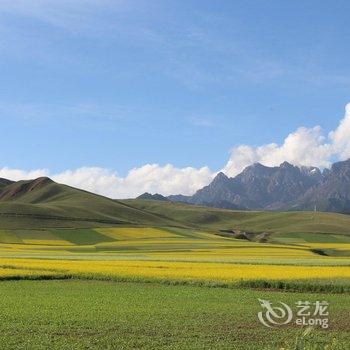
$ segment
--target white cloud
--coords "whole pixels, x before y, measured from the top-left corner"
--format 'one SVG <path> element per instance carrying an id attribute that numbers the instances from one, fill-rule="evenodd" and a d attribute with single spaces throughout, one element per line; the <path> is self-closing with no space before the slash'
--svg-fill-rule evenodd
<path id="1" fill-rule="evenodd" d="M 190 195 L 210 182 L 216 174 L 207 167 L 197 168 L 190 167 L 182 168 L 177 168 L 170 164 L 162 166 L 155 164 L 147 164 L 137 168 L 131 169 L 125 177 L 120 177 L 115 171 L 97 167 L 84 167 L 73 170 L 67 170 L 57 174 L 50 173 L 47 169 L 41 169 L 28 171 L 6 168 L 0 168 L 0 177 L 16 180 L 36 178 L 40 176 L 49 176 L 55 181 L 93 192 L 113 198 L 123 198 L 134 197 L 144 192 L 159 193 L 164 195 L 177 194 L 183 194 Z M 258 162 L 268 166 L 274 166 L 286 161 L 296 165 L 318 166 L 323 168 L 329 166 L 333 160 L 342 160 L 350 158 L 350 104 L 347 104 L 344 118 L 343 118 L 336 129 L 327 134 L 318 126 L 311 128 L 300 127 L 294 132 L 288 135 L 281 145 L 274 143 L 253 147 L 246 145 L 241 145 L 232 149 L 230 158 L 223 170 L 228 176 L 234 176 L 253 163 Z"/>
<path id="2" fill-rule="evenodd" d="M 8 168 L 6 167 L 2 167 L 4 168 L 0 168 L 0 178 L 4 178 L 9 179 L 15 181 L 23 180 L 32 179 L 44 176 L 49 176 L 49 171 L 45 169 L 40 169 L 29 171 Z"/>
<path id="3" fill-rule="evenodd" d="M 300 127 L 294 132 L 288 135 L 281 145 L 273 143 L 257 147 L 253 147 L 246 145 L 241 145 L 232 149 L 230 158 L 223 170 L 228 176 L 234 176 L 241 172 L 245 167 L 251 165 L 252 163 L 259 162 L 267 166 L 274 166 L 278 165 L 284 161 L 287 161 L 295 165 L 317 166 L 323 168 L 329 166 L 334 159 L 343 160 L 350 157 L 350 103 L 346 107 L 345 115 L 336 130 L 330 132 L 328 135 L 318 126 L 312 128 Z"/>
<path id="4" fill-rule="evenodd" d="M 25 171 L 6 168 L 0 168 L 0 177 L 16 180 L 25 179 L 31 179 L 43 176 L 49 176 L 55 181 L 113 198 L 125 198 L 134 197 L 146 192 L 156 193 L 157 192 L 166 195 L 182 193 L 183 194 L 192 194 L 198 189 L 208 184 L 212 179 L 214 175 L 207 166 L 198 169 L 191 167 L 181 168 L 177 168 L 170 164 L 163 166 L 156 164 L 148 164 L 141 167 L 130 170 L 126 177 L 119 177 L 115 171 L 97 167 L 84 167 L 74 170 L 69 170 L 56 174 L 51 174 L 46 169 L 30 171 Z"/>
<path id="5" fill-rule="evenodd" d="M 69 170 L 51 177 L 56 181 L 114 198 L 123 198 L 134 197 L 146 192 L 156 193 L 157 192 L 166 195 L 181 193 L 184 194 L 193 194 L 197 189 L 202 187 L 211 181 L 213 175 L 209 168 L 205 167 L 198 169 L 192 167 L 182 168 L 177 168 L 170 164 L 163 166 L 156 164 L 148 164 L 138 168 L 131 169 L 125 178 L 119 177 L 115 172 L 106 169 L 93 167 L 91 168 L 82 168 L 72 171 Z"/>
<path id="6" fill-rule="evenodd" d="M 329 134 L 329 137 L 333 145 L 333 152 L 339 156 L 339 159 L 344 160 L 350 158 L 350 102 L 345 109 L 345 117 L 340 123 L 337 129 Z"/>

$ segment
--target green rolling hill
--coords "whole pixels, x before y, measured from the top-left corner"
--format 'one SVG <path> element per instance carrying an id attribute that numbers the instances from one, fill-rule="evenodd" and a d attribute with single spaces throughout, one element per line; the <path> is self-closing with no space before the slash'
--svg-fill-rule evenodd
<path id="1" fill-rule="evenodd" d="M 123 201 L 123 202 L 141 210 L 184 223 L 189 226 L 208 229 L 216 231 L 221 230 L 242 230 L 254 233 L 286 234 L 288 233 L 331 234 L 350 235 L 350 215 L 321 212 L 275 212 L 253 211 L 237 211 L 213 208 L 170 202 L 134 199 Z"/>
<path id="2" fill-rule="evenodd" d="M 259 238 L 262 233 L 270 240 L 281 235 L 288 241 L 288 235 L 309 235 L 309 239 L 316 239 L 311 235 L 350 235 L 350 216 L 336 213 L 306 212 L 277 212 L 237 211 L 204 207 L 166 201 L 136 199 L 124 200 L 114 200 L 101 196 L 54 182 L 47 178 L 39 178 L 35 180 L 12 182 L 1 178 L 0 197 L 0 229 L 27 229 L 54 228 L 90 228 L 108 226 L 146 226 L 195 228 L 209 231 L 219 234 L 228 235 L 237 230 L 245 231 L 252 235 L 252 239 Z"/>
<path id="3" fill-rule="evenodd" d="M 58 184 L 47 178 L 37 178 L 39 179 L 28 181 L 21 181 L 10 184 L 0 189 L 0 228 L 4 229 L 13 228 L 24 228 L 22 229 L 49 227 L 94 227 L 108 225 L 168 225 L 172 225 L 177 224 L 169 219 L 165 219 L 157 214 L 149 213 L 120 201 L 115 201 L 108 198 L 70 187 L 62 184 Z"/>

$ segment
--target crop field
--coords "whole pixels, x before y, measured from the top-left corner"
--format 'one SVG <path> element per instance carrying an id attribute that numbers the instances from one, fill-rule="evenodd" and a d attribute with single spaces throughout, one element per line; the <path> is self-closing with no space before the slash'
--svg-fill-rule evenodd
<path id="1" fill-rule="evenodd" d="M 241 289 L 211 288 L 192 286 L 132 283 L 114 283 L 102 281 L 70 281 L 3 281 L 0 285 L 1 298 L 0 303 L 0 348 L 5 349 L 161 349 L 234 349 L 241 350 L 264 349 L 296 349 L 296 344 L 300 345 L 299 349 L 335 349 L 347 350 L 350 340 L 349 325 L 350 295 L 328 295 L 313 293 L 287 293 Z M 308 300 L 312 302 L 327 299 L 331 306 L 330 313 L 330 325 L 329 330 L 315 329 L 309 334 L 305 334 L 305 330 L 292 325 L 278 329 L 269 329 L 258 323 L 257 314 L 260 309 L 258 298 L 268 299 L 274 302 L 282 301 L 291 305 L 299 300 Z"/>
<path id="2" fill-rule="evenodd" d="M 252 344 L 259 344 L 259 349 L 295 349 L 300 345 L 302 349 L 348 349 L 350 324 L 344 315 L 350 313 L 350 238 L 345 234 L 274 234 L 265 242 L 228 237 L 216 231 L 177 227 L 130 227 L 70 228 L 23 229 L 0 229 L 0 257 L 1 329 L 0 346 L 11 344 L 10 348 L 46 348 L 49 344 L 52 349 L 91 348 L 198 349 L 214 347 L 220 349 L 252 349 Z M 331 327 L 326 330 L 315 328 L 305 336 L 305 328 L 290 326 L 268 332 L 256 319 L 259 307 L 258 298 L 294 303 L 298 300 L 326 300 L 332 304 Z M 314 348 L 315 340 L 320 344 L 320 348 Z"/>
<path id="3" fill-rule="evenodd" d="M 310 240 L 309 235 L 303 240 L 299 234 L 293 242 L 290 238 L 288 243 L 262 243 L 226 237 L 199 230 L 175 228 L 123 227 L 120 228 L 70 229 L 12 230 L 0 231 L 0 264 L 9 268 L 21 268 L 25 266 L 38 269 L 47 267 L 71 274 L 83 273 L 113 276 L 113 277 L 185 279 L 221 281 L 229 282 L 244 279 L 282 279 L 339 278 L 348 278 L 350 269 L 350 243 L 340 243 L 337 236 L 332 243 L 327 236 L 327 242 Z"/>
<path id="4" fill-rule="evenodd" d="M 0 279 L 4 272 L 8 277 L 11 271 L 13 271 L 13 276 L 21 276 L 22 271 L 32 271 L 35 275 L 41 272 L 46 275 L 50 272 L 79 278 L 80 276 L 89 278 L 104 279 L 113 279 L 118 280 L 118 278 L 134 280 L 151 281 L 155 280 L 184 281 L 196 281 L 223 282 L 236 282 L 242 280 L 280 280 L 283 272 L 283 279 L 287 280 L 322 279 L 350 279 L 350 266 L 290 266 L 286 265 L 248 264 L 206 263 L 191 262 L 145 261 L 130 260 L 126 261 L 92 261 L 28 259 L 1 259 L 0 262 L 3 271 L 0 271 Z"/>

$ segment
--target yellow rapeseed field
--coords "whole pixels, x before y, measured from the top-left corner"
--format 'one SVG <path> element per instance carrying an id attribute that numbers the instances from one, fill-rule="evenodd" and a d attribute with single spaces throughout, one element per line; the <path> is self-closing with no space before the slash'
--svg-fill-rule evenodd
<path id="1" fill-rule="evenodd" d="M 13 268 L 9 266 L 10 267 L 0 267 L 0 279 L 2 278 L 15 277 L 30 277 L 51 276 L 57 276 L 61 274 L 61 272 L 57 271 L 47 271 L 40 269 L 35 269 L 17 268 Z"/>
<path id="2" fill-rule="evenodd" d="M 217 281 L 233 282 L 240 280 L 282 280 L 316 279 L 343 278 L 350 278 L 350 266 L 308 266 L 274 265 L 258 265 L 215 263 L 180 262 L 134 261 L 78 261 L 56 260 L 22 259 L 0 259 L 0 278 L 5 276 L 24 274 L 36 274 L 41 270 L 44 275 L 59 273 L 80 277 L 87 276 L 101 278 L 113 278 L 147 279 L 190 280 Z"/>
<path id="3" fill-rule="evenodd" d="M 162 238 L 167 238 L 171 237 L 172 238 L 177 237 L 176 235 L 164 230 L 155 228 L 116 228 L 102 228 L 96 229 L 96 231 L 117 240 L 128 240 L 141 239 Z"/>
<path id="4" fill-rule="evenodd" d="M 344 251 L 342 250 L 349 251 L 350 251 L 350 243 L 308 243 L 304 245 L 307 246 L 311 248 L 322 249 L 335 249 L 339 251 Z"/>
<path id="5" fill-rule="evenodd" d="M 184 281 L 229 282 L 259 280 L 265 281 L 322 279 L 330 281 L 334 279 L 350 279 L 350 260 L 347 254 L 350 249 L 350 243 L 305 243 L 291 245 L 254 242 L 229 238 L 193 230 L 150 228 L 115 227 L 94 229 L 100 234 L 114 239 L 110 241 L 94 241 L 94 233 L 84 231 L 84 235 L 91 235 L 93 244 L 87 244 L 88 240 L 71 240 L 68 234 L 79 236 L 75 232 L 63 231 L 20 230 L 2 233 L 7 240 L 11 234 L 18 240 L 13 243 L 0 243 L 0 279 L 19 278 L 59 278 L 75 277 L 79 278 L 120 279 L 147 281 L 159 280 L 166 281 Z M 335 250 L 338 256 L 328 256 L 316 253 L 314 249 Z"/>

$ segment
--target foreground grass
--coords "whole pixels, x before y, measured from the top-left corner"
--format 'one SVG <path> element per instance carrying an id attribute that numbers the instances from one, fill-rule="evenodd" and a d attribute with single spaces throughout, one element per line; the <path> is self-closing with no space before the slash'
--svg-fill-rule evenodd
<path id="1" fill-rule="evenodd" d="M 326 330 L 315 329 L 311 334 L 312 344 L 327 344 L 334 343 L 332 349 L 346 349 L 350 341 L 349 329 L 350 295 L 325 295 L 293 293 L 274 293 L 263 291 L 217 289 L 189 286 L 170 286 L 155 284 L 119 283 L 96 281 L 7 281 L 0 283 L 0 348 L 7 349 L 180 349 L 281 349 L 293 349 L 297 338 L 303 330 L 294 326 L 281 329 L 268 329 L 258 323 L 257 314 L 260 308 L 257 298 L 267 299 L 275 302 L 282 301 L 292 305 L 299 300 L 327 300 L 330 304 L 330 328 Z M 297 340 L 308 343 L 308 337 Z"/>

